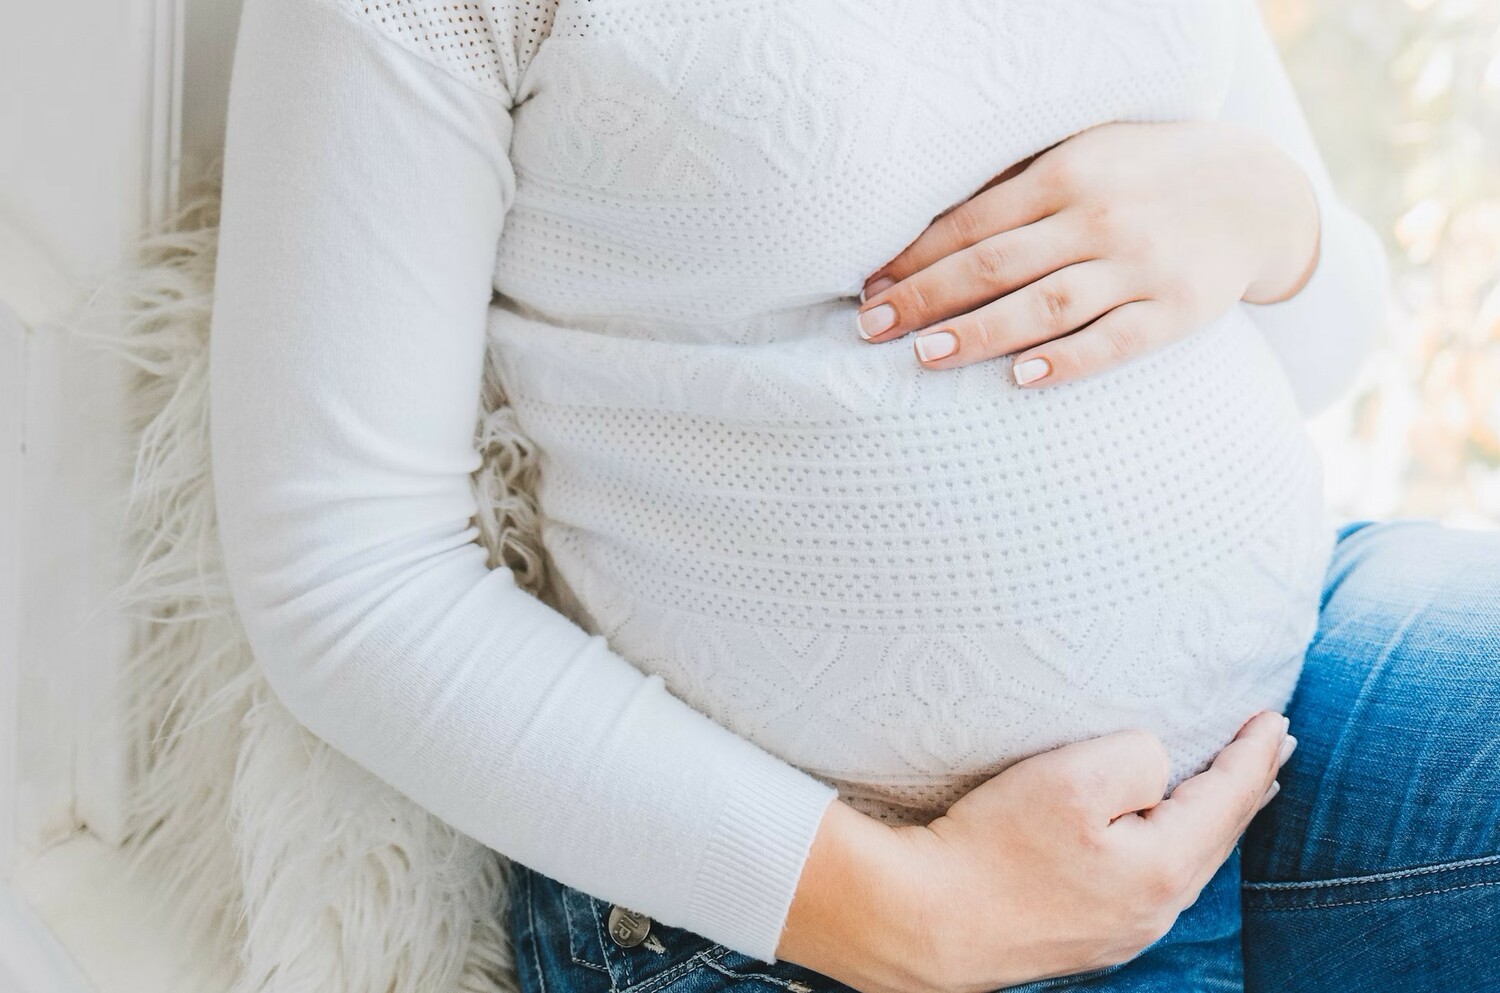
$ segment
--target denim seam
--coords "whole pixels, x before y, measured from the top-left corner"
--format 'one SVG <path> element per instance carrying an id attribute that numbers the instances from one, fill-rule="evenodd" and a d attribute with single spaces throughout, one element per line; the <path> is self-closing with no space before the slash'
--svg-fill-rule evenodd
<path id="1" fill-rule="evenodd" d="M 610 977 L 611 993 L 616 993 L 620 987 L 620 983 L 613 970 L 609 968 L 609 954 L 606 942 L 606 929 L 603 904 L 595 898 L 589 897 L 588 902 L 592 910 L 592 916 L 601 955 L 605 958 L 605 971 Z"/>
<path id="2" fill-rule="evenodd" d="M 673 982 L 708 963 L 703 952 L 697 952 L 684 961 L 657 974 L 624 987 L 616 987 L 615 993 L 649 993 Z"/>
<path id="3" fill-rule="evenodd" d="M 534 877 L 528 872 L 525 877 L 527 918 L 530 931 L 530 939 L 533 961 L 535 966 L 540 993 L 547 993 L 547 987 L 545 975 L 540 956 L 540 942 L 536 928 L 536 918 L 534 900 Z"/>
<path id="4" fill-rule="evenodd" d="M 595 962 L 591 962 L 587 959 L 579 959 L 570 948 L 568 954 L 573 960 L 573 965 L 582 966 L 595 972 L 601 972 L 609 978 L 609 987 L 610 993 L 615 993 L 619 988 L 619 984 L 615 982 L 615 978 L 607 965 L 602 966 Z M 594 923 L 594 934 L 598 939 L 598 954 L 606 957 L 608 953 L 604 948 L 604 929 L 598 921 L 598 909 L 591 900 L 588 907 L 593 911 L 588 915 Z M 562 903 L 562 913 L 567 913 L 567 896 Z M 571 936 L 571 926 L 567 934 Z M 573 944 L 570 937 L 568 944 Z"/>
<path id="5" fill-rule="evenodd" d="M 791 989 L 791 981 L 760 971 L 735 971 L 721 964 L 720 959 L 732 950 L 725 949 L 722 953 L 712 956 L 704 955 L 704 964 L 726 978 L 746 980 L 751 979 L 759 980 L 777 985 L 787 989 Z"/>
<path id="6" fill-rule="evenodd" d="M 1488 881 L 1415 893 L 1399 894 L 1379 898 L 1321 903 L 1309 906 L 1257 907 L 1251 908 L 1250 913 L 1276 913 L 1324 910 L 1335 908 L 1374 904 L 1409 899 L 1416 899 L 1429 896 L 1488 887 L 1500 886 L 1500 881 Z"/>
<path id="7" fill-rule="evenodd" d="M 604 929 L 598 902 L 591 897 L 585 897 L 590 911 L 586 916 L 593 922 L 601 955 L 607 955 Z M 607 965 L 600 965 L 579 957 L 570 946 L 570 957 L 576 965 L 592 969 L 610 976 L 611 986 L 611 993 L 617 993 L 618 983 Z M 572 920 L 572 913 L 569 907 L 566 894 L 562 898 L 564 916 L 568 926 L 569 942 L 571 947 L 574 927 Z"/>
<path id="8" fill-rule="evenodd" d="M 1500 855 L 1496 855 L 1374 874 L 1360 876 L 1342 877 L 1325 880 L 1274 882 L 1242 882 L 1242 890 L 1258 892 L 1284 892 L 1309 890 L 1401 880 L 1459 869 L 1500 865 Z"/>

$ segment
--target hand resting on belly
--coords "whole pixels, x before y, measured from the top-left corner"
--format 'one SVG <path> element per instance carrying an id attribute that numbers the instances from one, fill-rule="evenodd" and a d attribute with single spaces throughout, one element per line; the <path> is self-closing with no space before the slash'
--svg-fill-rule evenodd
<path id="1" fill-rule="evenodd" d="M 978 991 L 1125 962 L 1167 931 L 1223 862 L 1255 813 L 1275 796 L 1277 771 L 1296 745 L 1283 716 L 1268 712 L 1252 716 L 1209 769 L 1167 793 L 1168 758 L 1158 738 L 1144 730 L 1116 733 L 1025 759 L 972 791 L 929 825 L 890 828 L 837 803 L 829 810 L 801 880 L 778 954 L 866 991 Z M 1318 206 L 1298 165 L 1262 137 L 1219 124 L 1107 125 L 1074 137 L 1000 179 L 941 217 L 908 248 L 870 277 L 862 297 L 857 330 L 867 341 L 885 342 L 914 332 L 915 358 L 930 369 L 946 369 L 1017 353 L 1012 368 L 1018 386 L 1049 386 L 1098 372 L 1177 339 L 1238 302 L 1269 303 L 1295 295 L 1317 266 L 1320 236 Z"/>

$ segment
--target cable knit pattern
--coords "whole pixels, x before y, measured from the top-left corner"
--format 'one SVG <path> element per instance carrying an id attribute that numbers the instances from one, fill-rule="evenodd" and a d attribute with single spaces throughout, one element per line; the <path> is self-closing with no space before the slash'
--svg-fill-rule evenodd
<path id="1" fill-rule="evenodd" d="M 1036 751 L 1129 725 L 1155 728 L 1172 750 L 1174 783 L 1206 762 L 1253 711 L 1286 702 L 1313 629 L 1331 536 L 1321 509 L 1318 465 L 1299 416 L 1347 381 L 1377 321 L 1379 243 L 1338 201 L 1251 0 L 247 0 L 234 61 L 212 339 L 212 471 L 228 582 L 266 680 L 303 724 L 457 829 L 549 877 L 770 960 L 814 837 L 834 793 L 893 822 L 928 819 L 979 780 Z M 1004 358 L 944 372 L 922 369 L 906 341 L 868 345 L 853 328 L 860 282 L 947 210 L 1013 163 L 1097 123 L 1221 117 L 1262 129 L 1308 170 L 1324 221 L 1320 262 L 1304 290 L 1282 305 L 1238 305 L 1181 342 L 1101 376 L 1041 391 L 1015 388 Z M 525 592 L 475 544 L 474 425 L 487 353 L 523 434 L 539 447 L 537 498 L 558 607 Z"/>

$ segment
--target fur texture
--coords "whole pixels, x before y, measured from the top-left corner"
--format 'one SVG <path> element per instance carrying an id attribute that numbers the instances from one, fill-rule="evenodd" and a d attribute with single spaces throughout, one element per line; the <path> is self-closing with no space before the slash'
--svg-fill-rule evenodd
<path id="1" fill-rule="evenodd" d="M 169 881 L 156 895 L 187 943 L 235 965 L 230 993 L 478 993 L 514 990 L 505 917 L 505 862 L 498 854 L 461 834 L 304 729 L 281 705 L 259 672 L 233 611 L 219 554 L 208 448 L 208 346 L 217 240 L 218 181 L 214 178 L 192 193 L 171 223 L 141 239 L 138 264 L 110 276 L 72 327 L 76 336 L 123 356 L 133 369 L 130 390 L 134 467 L 128 493 L 127 579 L 118 590 L 119 607 L 136 622 L 122 708 L 137 751 L 128 848 L 132 865 Z M 475 441 L 485 460 L 474 478 L 482 537 L 492 565 L 510 567 L 521 585 L 554 603 L 536 525 L 534 448 L 517 428 L 490 366 Z"/>

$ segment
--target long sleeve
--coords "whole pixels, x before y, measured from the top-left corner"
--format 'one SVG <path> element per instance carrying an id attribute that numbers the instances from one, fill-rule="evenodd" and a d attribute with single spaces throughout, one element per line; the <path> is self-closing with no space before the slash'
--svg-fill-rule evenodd
<path id="1" fill-rule="evenodd" d="M 1239 46 L 1233 79 L 1221 117 L 1263 132 L 1301 165 L 1310 180 L 1318 202 L 1321 224 L 1319 259 L 1307 284 L 1288 300 L 1271 304 L 1243 304 L 1283 363 L 1304 412 L 1313 413 L 1329 405 L 1347 388 L 1383 330 L 1387 299 L 1387 263 L 1382 244 L 1372 228 L 1340 199 L 1257 4 L 1256 0 L 1233 0 Z"/>
<path id="2" fill-rule="evenodd" d="M 212 473 L 231 592 L 256 657 L 276 694 L 305 727 L 455 828 L 541 873 L 763 959 L 773 960 L 793 891 L 833 789 L 739 737 L 680 701 L 591 634 L 516 585 L 508 569 L 489 569 L 474 526 L 470 474 L 480 463 L 473 441 L 498 240 L 516 183 L 508 158 L 512 101 L 393 40 L 339 0 L 248 0 L 241 23 L 232 78 L 211 354 Z"/>

